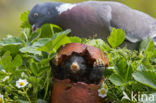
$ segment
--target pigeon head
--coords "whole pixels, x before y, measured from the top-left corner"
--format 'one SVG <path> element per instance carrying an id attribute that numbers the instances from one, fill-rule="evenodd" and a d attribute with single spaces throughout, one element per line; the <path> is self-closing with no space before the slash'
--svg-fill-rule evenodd
<path id="1" fill-rule="evenodd" d="M 40 27 L 44 24 L 49 23 L 55 23 L 57 20 L 56 21 L 58 14 L 57 8 L 60 4 L 61 6 L 61 3 L 55 2 L 46 2 L 48 3 L 44 3 L 38 4 L 32 8 L 29 14 L 28 19 L 30 24 L 31 24 L 33 28 L 32 28 L 35 32 L 35 29 Z"/>

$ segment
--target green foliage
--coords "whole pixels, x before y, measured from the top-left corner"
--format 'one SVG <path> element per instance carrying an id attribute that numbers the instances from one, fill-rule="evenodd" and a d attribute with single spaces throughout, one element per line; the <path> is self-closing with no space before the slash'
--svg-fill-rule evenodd
<path id="1" fill-rule="evenodd" d="M 125 38 L 125 32 L 121 29 L 117 29 L 113 28 L 113 29 L 109 37 L 108 36 L 108 41 L 110 45 L 114 48 L 118 47 L 120 45 L 124 42 Z"/>
<path id="2" fill-rule="evenodd" d="M 3 94 L 5 99 L 4 98 L 5 102 L 24 103 L 32 102 L 37 103 L 43 103 L 48 101 L 50 97 L 51 83 L 51 70 L 49 62 L 55 55 L 59 47 L 67 43 L 77 42 L 81 42 L 81 39 L 77 37 L 70 37 L 66 36 L 72 31 L 70 30 L 63 31 L 61 30 L 63 29 L 56 25 L 50 24 L 46 24 L 44 25 L 35 32 L 32 32 L 31 26 L 28 22 L 28 17 L 29 11 L 26 11 L 28 12 L 24 12 L 21 16 L 22 24 L 21 26 L 22 30 L 20 37 L 14 37 L 10 35 L 0 41 L 0 47 L 1 45 L 0 52 L 0 94 Z M 16 81 L 20 79 L 25 79 L 27 80 L 29 84 L 21 89 L 18 89 L 16 85 Z M 6 94 L 9 93 L 10 95 Z"/>
<path id="3" fill-rule="evenodd" d="M 153 51 L 154 49 L 154 43 L 150 38 L 146 38 L 145 40 L 141 42 L 140 47 L 140 51 L 143 50 Z"/>
<path id="4" fill-rule="evenodd" d="M 9 45 L 20 45 L 24 43 L 24 41 L 19 38 L 15 37 L 7 37 L 9 38 L 5 38 L 0 41 L 0 45 L 4 46 Z"/>
<path id="5" fill-rule="evenodd" d="M 152 71 L 138 71 L 134 73 L 133 72 L 133 76 L 135 80 L 148 86 L 154 89 L 156 89 L 156 72 Z"/>
<path id="6" fill-rule="evenodd" d="M 105 43 L 101 40 L 100 39 L 94 40 L 86 40 L 82 43 L 87 43 L 87 44 L 95 46 L 106 52 L 109 57 L 110 65 L 108 68 L 107 67 L 104 74 L 106 79 L 105 83 L 106 82 L 107 83 L 109 90 L 107 96 L 108 94 L 108 98 L 106 98 L 114 103 L 136 103 L 139 101 L 137 100 L 133 100 L 131 97 L 132 93 L 134 93 L 134 95 L 138 95 L 136 94 L 139 93 L 141 94 L 138 96 L 136 96 L 136 98 L 140 98 L 139 96 L 142 94 L 153 95 L 153 93 L 156 93 L 156 87 L 155 89 L 156 81 L 155 83 L 156 64 L 155 59 L 156 61 L 156 49 L 153 44 L 153 41 L 150 39 L 148 38 L 141 42 L 140 51 L 132 51 L 125 48 L 119 48 L 117 49 L 111 48 Z M 124 96 L 123 92 L 125 92 L 127 95 L 129 99 L 122 99 Z M 143 99 L 142 103 L 150 103 L 150 101 L 145 101 L 147 100 Z M 156 99 L 154 99 L 152 103 L 156 103 Z M 117 33 L 113 32 L 116 33 L 111 35 L 115 35 Z M 120 34 L 121 33 L 117 34 L 120 35 Z"/>
<path id="7" fill-rule="evenodd" d="M 14 58 L 13 60 L 12 57 L 13 56 L 11 56 L 9 51 L 5 52 L 6 53 L 2 56 L 1 61 L 1 65 L 3 65 L 3 66 L 7 72 L 15 72 L 15 68 L 21 66 L 22 64 L 22 60 L 21 56 L 17 54 Z"/>
<path id="8" fill-rule="evenodd" d="M 110 81 L 116 85 L 120 86 L 124 85 L 128 85 L 126 84 L 132 79 L 132 75 L 131 77 L 133 71 L 131 65 L 128 65 L 128 64 L 124 58 L 122 57 L 118 58 L 115 60 L 115 66 L 114 64 L 115 68 L 115 73 L 113 73 L 110 77 Z"/>
<path id="9" fill-rule="evenodd" d="M 35 32 L 32 32 L 31 27 L 27 20 L 29 11 L 22 13 L 21 18 L 22 22 L 21 29 L 22 29 L 20 37 L 8 36 L 0 41 L 0 94 L 4 95 L 4 101 L 7 103 L 48 103 L 50 96 L 52 79 L 51 68 L 49 62 L 56 54 L 59 47 L 65 44 L 69 43 L 73 43 L 77 42 L 91 45 L 99 48 L 108 55 L 110 64 L 106 69 L 104 74 L 106 79 L 105 82 L 108 86 L 108 92 L 107 97 L 105 101 L 110 101 L 113 103 L 137 103 L 139 100 L 134 100 L 130 97 L 132 92 L 136 93 L 149 94 L 156 94 L 156 82 L 155 80 L 156 76 L 155 71 L 156 73 L 156 48 L 155 48 L 152 40 L 148 38 L 142 42 L 140 47 L 140 51 L 134 51 L 136 50 L 131 51 L 126 48 L 122 48 L 114 49 L 122 44 L 125 38 L 125 34 L 123 30 L 119 29 L 113 29 L 110 36 L 108 37 L 108 41 L 111 46 L 111 48 L 107 43 L 100 39 L 82 39 L 78 37 L 71 37 L 67 35 L 72 31 L 68 30 L 63 31 L 59 26 L 51 24 L 44 25 Z M 17 88 L 16 83 L 18 79 L 26 79 L 29 84 L 22 88 Z M 123 99 L 125 93 L 130 99 Z M 147 103 L 147 100 L 142 102 Z"/>
<path id="10" fill-rule="evenodd" d="M 27 27 L 31 28 L 31 26 L 28 21 L 28 17 L 29 11 L 25 11 L 27 12 L 23 12 L 20 17 L 21 21 L 22 21 L 21 28 L 29 28 Z"/>

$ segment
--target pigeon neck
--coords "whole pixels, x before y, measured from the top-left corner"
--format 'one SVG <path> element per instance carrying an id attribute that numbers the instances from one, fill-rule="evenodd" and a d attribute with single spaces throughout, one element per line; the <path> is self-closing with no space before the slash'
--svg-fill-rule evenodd
<path id="1" fill-rule="evenodd" d="M 58 2 L 53 3 L 55 2 L 51 3 L 48 3 L 50 4 L 46 7 L 48 7 L 48 12 L 47 21 L 45 22 L 58 25 L 58 21 L 59 13 L 57 10 L 57 6 L 58 7 L 64 3 Z"/>
<path id="2" fill-rule="evenodd" d="M 57 7 L 56 6 L 56 10 L 57 10 L 59 15 L 60 15 L 64 12 L 66 12 L 66 11 L 71 9 L 76 6 L 76 4 L 64 3 L 62 4 Z"/>
<path id="3" fill-rule="evenodd" d="M 73 8 L 73 7 L 77 6 L 77 4 L 63 3 L 59 4 L 61 5 L 56 6 L 57 16 L 57 17 L 53 23 L 55 22 L 55 24 L 60 26 L 61 27 L 62 26 L 62 22 L 59 21 L 61 21 L 61 17 L 63 13 L 64 14 L 66 15 L 66 11 L 67 12 Z"/>

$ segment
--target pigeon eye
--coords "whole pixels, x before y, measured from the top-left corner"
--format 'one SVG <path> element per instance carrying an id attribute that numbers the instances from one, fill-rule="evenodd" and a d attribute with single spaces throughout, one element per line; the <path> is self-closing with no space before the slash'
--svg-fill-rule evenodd
<path id="1" fill-rule="evenodd" d="M 38 17 L 38 13 L 34 13 L 34 17 L 37 18 Z"/>

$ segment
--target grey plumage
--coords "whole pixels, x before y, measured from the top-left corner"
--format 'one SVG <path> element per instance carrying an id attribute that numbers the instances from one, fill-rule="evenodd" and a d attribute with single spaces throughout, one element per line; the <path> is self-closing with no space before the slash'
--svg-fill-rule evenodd
<path id="1" fill-rule="evenodd" d="M 89 1 L 87 2 L 77 3 L 74 7 L 65 11 L 63 11 L 60 15 L 58 9 L 56 8 L 65 3 L 46 3 L 40 4 L 34 7 L 30 12 L 29 16 L 29 20 L 32 25 L 34 24 L 38 26 L 39 28 L 42 24 L 49 23 L 53 23 L 58 25 L 65 29 L 69 28 L 72 30 L 72 34 L 73 34 L 80 37 L 86 37 L 91 36 L 97 34 L 97 38 L 101 38 L 105 40 L 105 42 L 107 38 L 109 35 L 110 31 L 110 27 L 121 28 L 126 31 L 126 37 L 127 41 L 125 41 L 125 45 L 127 45 L 129 49 L 130 48 L 136 48 L 138 45 L 139 41 L 140 41 L 148 37 L 153 38 L 156 46 L 156 20 L 147 14 L 143 13 L 143 12 L 132 9 L 125 5 L 117 2 L 103 1 Z M 33 16 L 36 11 L 40 15 L 36 20 Z M 42 8 L 44 10 L 39 10 Z"/>
<path id="2" fill-rule="evenodd" d="M 58 16 L 58 11 L 57 13 L 56 7 L 62 4 L 63 3 L 51 2 L 46 2 L 48 3 L 43 3 L 35 5 L 32 10 L 31 10 L 29 14 L 28 19 L 31 25 L 35 24 L 38 28 L 39 27 L 46 23 L 55 23 Z M 38 15 L 38 17 L 36 17 L 35 18 L 34 13 L 37 13 Z"/>
<path id="3" fill-rule="evenodd" d="M 136 42 L 143 39 L 144 38 L 148 37 L 152 37 L 156 36 L 156 20 L 150 16 L 144 13 L 137 10 L 136 10 L 129 8 L 129 7 L 117 2 L 100 2 L 94 1 L 94 3 L 92 2 L 87 2 L 83 4 L 95 6 L 96 9 L 97 7 L 98 9 L 99 5 L 104 6 L 110 6 L 110 8 L 111 8 L 109 12 L 111 12 L 111 18 L 110 22 L 112 27 L 121 28 L 125 30 L 127 35 L 126 36 L 127 39 L 132 42 Z"/>

